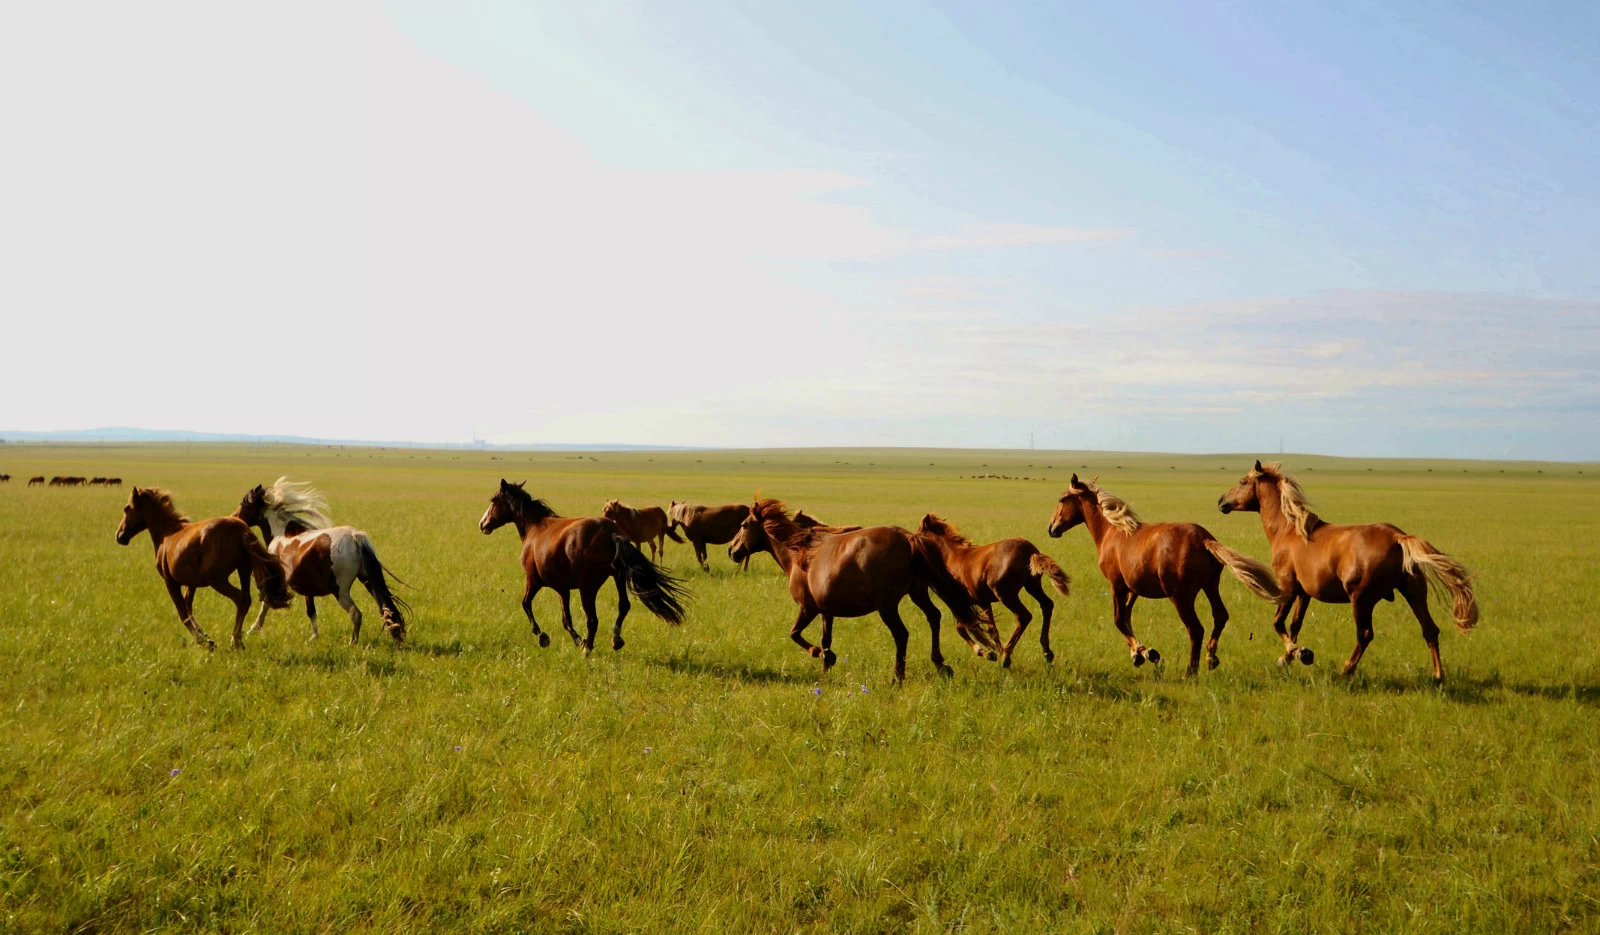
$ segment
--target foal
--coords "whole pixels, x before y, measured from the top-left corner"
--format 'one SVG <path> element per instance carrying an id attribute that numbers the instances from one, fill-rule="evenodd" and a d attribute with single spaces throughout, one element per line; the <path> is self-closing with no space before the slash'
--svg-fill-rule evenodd
<path id="1" fill-rule="evenodd" d="M 664 556 L 665 540 L 670 537 L 674 542 L 683 542 L 674 531 L 665 511 L 656 506 L 634 509 L 616 499 L 610 499 L 603 504 L 602 517 L 613 522 L 623 535 L 636 545 L 649 544 L 651 561 L 659 562 Z"/>

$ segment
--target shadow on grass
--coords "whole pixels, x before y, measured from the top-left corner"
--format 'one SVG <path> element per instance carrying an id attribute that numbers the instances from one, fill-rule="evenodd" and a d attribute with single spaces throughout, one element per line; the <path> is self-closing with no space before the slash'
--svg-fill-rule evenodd
<path id="1" fill-rule="evenodd" d="M 1381 692 L 1391 694 L 1441 694 L 1453 701 L 1471 704 L 1494 704 L 1498 694 L 1505 692 L 1526 697 L 1554 701 L 1572 701 L 1587 707 L 1600 707 L 1600 685 L 1574 683 L 1543 685 L 1524 682 L 1507 682 L 1498 674 L 1485 677 L 1453 675 L 1447 671 L 1444 686 L 1435 686 L 1430 676 L 1365 678 L 1358 675 L 1348 686 L 1352 692 Z"/>
<path id="2" fill-rule="evenodd" d="M 816 684 L 822 675 L 820 665 L 813 671 L 789 673 L 765 667 L 755 667 L 738 664 L 707 663 L 681 658 L 669 657 L 665 659 L 651 659 L 646 661 L 647 665 L 694 677 L 707 677 L 727 681 L 746 682 L 760 684 Z"/>

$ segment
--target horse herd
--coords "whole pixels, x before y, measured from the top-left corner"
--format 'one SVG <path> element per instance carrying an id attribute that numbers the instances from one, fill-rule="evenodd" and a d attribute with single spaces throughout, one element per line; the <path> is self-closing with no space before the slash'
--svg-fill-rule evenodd
<path id="1" fill-rule="evenodd" d="M 121 487 L 123 480 L 119 477 L 100 477 L 88 478 L 81 476 L 69 476 L 57 475 L 47 479 L 42 475 L 37 475 L 29 478 L 27 486 L 73 487 L 78 486 L 98 486 Z M 8 483 L 11 479 L 11 474 L 0 474 L 0 483 Z"/>
<path id="2" fill-rule="evenodd" d="M 618 597 L 611 647 L 623 649 L 622 626 L 635 598 L 657 617 L 676 625 L 684 618 L 685 583 L 660 566 L 666 540 L 692 543 L 699 566 L 708 569 L 706 546 L 727 544 L 729 558 L 744 565 L 757 553 L 769 553 L 783 570 L 797 611 L 789 638 L 829 669 L 835 664 L 833 620 L 878 614 L 896 643 L 895 680 L 904 679 L 908 632 L 898 608 L 907 596 L 928 620 L 935 671 L 953 674 L 941 653 L 939 599 L 954 617 L 957 633 L 979 657 L 1007 665 L 1034 615 L 1020 598 L 1024 591 L 1040 606 L 1039 639 L 1044 658 L 1051 663 L 1050 626 L 1054 605 L 1043 585 L 1068 596 L 1071 582 L 1057 563 L 1024 537 L 974 545 L 947 520 L 927 513 L 917 527 L 829 525 L 770 498 L 715 507 L 683 503 L 637 509 L 609 499 L 599 517 L 565 518 L 523 488 L 502 479 L 478 525 L 484 535 L 510 524 L 518 533 L 525 586 L 520 605 L 541 648 L 550 644 L 533 613 L 533 598 L 546 587 L 558 594 L 563 629 L 586 654 L 592 651 L 600 620 L 594 600 L 605 582 L 614 582 Z M 1301 485 L 1278 465 L 1257 463 L 1216 501 L 1220 512 L 1257 512 L 1272 548 L 1270 566 L 1224 545 L 1198 523 L 1142 521 L 1128 503 L 1075 474 L 1055 504 L 1046 530 L 1053 539 L 1082 524 L 1096 547 L 1099 569 L 1109 583 L 1114 625 L 1128 647 L 1133 666 L 1160 662 L 1160 653 L 1138 641 L 1131 622 L 1138 598 L 1169 599 L 1190 636 L 1188 675 L 1219 665 L 1218 642 L 1229 617 L 1219 586 L 1224 570 L 1276 610 L 1272 623 L 1285 648 L 1278 664 L 1313 663 L 1314 653 L 1297 642 L 1310 600 L 1352 605 L 1357 643 L 1342 672 L 1352 674 L 1373 637 L 1372 616 L 1376 603 L 1401 595 L 1414 612 L 1431 655 L 1433 679 L 1443 681 L 1438 634 L 1428 606 L 1430 586 L 1450 596 L 1455 626 L 1468 631 L 1479 619 L 1471 578 L 1461 563 L 1391 524 L 1332 525 L 1311 512 Z M 316 637 L 316 597 L 333 597 L 352 619 L 352 643 L 358 640 L 363 617 L 350 592 L 357 580 L 373 595 L 391 637 L 404 641 L 406 605 L 388 587 L 390 577 L 365 532 L 332 523 L 324 499 L 309 486 L 284 479 L 249 490 L 233 515 L 191 523 L 162 489 L 133 487 L 115 538 L 120 545 L 146 530 L 155 544 L 156 564 L 182 621 L 199 645 L 215 648 L 193 617 L 195 589 L 210 586 L 236 603 L 232 645 L 241 648 L 252 579 L 264 601 L 250 632 L 261 629 L 268 609 L 288 607 L 295 593 L 302 597 Z M 1013 632 L 1002 641 L 993 610 L 998 602 L 1017 618 Z M 1212 613 L 1209 641 L 1194 604 L 1203 592 Z M 576 630 L 569 605 L 574 590 L 586 619 L 586 634 Z M 819 644 L 808 641 L 805 630 L 821 617 Z"/>

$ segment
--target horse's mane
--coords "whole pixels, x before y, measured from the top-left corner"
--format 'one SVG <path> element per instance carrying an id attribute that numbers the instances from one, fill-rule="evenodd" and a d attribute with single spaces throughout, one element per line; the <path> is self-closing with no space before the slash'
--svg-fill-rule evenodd
<path id="1" fill-rule="evenodd" d="M 557 517 L 560 515 L 544 501 L 528 494 L 521 485 L 502 484 L 501 493 L 505 495 L 509 506 L 527 522 L 534 522 L 547 518 Z"/>
<path id="2" fill-rule="evenodd" d="M 1281 510 L 1302 539 L 1309 539 L 1309 534 L 1323 522 L 1319 516 L 1310 510 L 1309 499 L 1296 479 L 1287 473 L 1279 461 L 1262 464 L 1260 472 L 1251 471 L 1251 475 L 1271 479 L 1278 484 Z"/>
<path id="3" fill-rule="evenodd" d="M 1085 490 L 1095 495 L 1097 503 L 1105 520 L 1114 527 L 1128 534 L 1138 530 L 1144 523 L 1128 502 L 1098 487 L 1093 481 L 1078 481 Z"/>
<path id="4" fill-rule="evenodd" d="M 330 528 L 333 524 L 326 499 L 318 490 L 306 482 L 295 482 L 282 475 L 265 493 L 265 502 L 268 508 L 274 512 L 286 529 L 292 523 L 297 523 L 308 530 Z"/>
<path id="5" fill-rule="evenodd" d="M 140 488 L 135 496 L 142 496 L 150 503 L 181 523 L 188 523 L 189 519 L 176 506 L 169 491 L 159 488 L 148 487 Z"/>
<path id="6" fill-rule="evenodd" d="M 774 536 L 769 530 L 769 536 L 778 539 L 791 549 L 806 550 L 815 546 L 820 538 L 827 533 L 819 527 L 805 527 L 795 524 L 788 514 L 786 505 L 783 501 L 773 498 L 757 499 L 751 509 L 751 513 L 765 529 L 770 525 L 777 532 Z"/>
<path id="7" fill-rule="evenodd" d="M 930 513 L 925 516 L 921 524 L 920 530 L 928 534 L 942 538 L 955 545 L 971 545 L 970 541 L 960 533 L 953 524 L 934 514 Z"/>

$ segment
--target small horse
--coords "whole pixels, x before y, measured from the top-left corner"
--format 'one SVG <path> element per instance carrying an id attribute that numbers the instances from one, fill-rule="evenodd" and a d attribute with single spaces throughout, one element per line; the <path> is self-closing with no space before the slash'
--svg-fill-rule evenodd
<path id="1" fill-rule="evenodd" d="M 120 487 L 122 484 L 122 479 L 119 477 L 110 477 L 105 480 L 105 486 L 114 487 Z"/>
<path id="2" fill-rule="evenodd" d="M 366 533 L 351 526 L 333 526 L 323 496 L 308 485 L 280 477 L 271 489 L 258 485 L 245 494 L 234 515 L 261 530 L 270 551 L 282 564 L 290 588 L 304 597 L 311 639 L 319 638 L 314 598 L 331 595 L 352 619 L 352 643 L 358 643 L 363 617 L 350 592 L 358 579 L 378 603 L 385 628 L 396 642 L 403 642 L 406 634 L 405 602 L 392 594 L 386 578 L 393 576 L 377 557 Z M 253 634 L 263 628 L 267 609 L 264 605 L 249 632 Z"/>
<path id="3" fill-rule="evenodd" d="M 1296 643 L 1310 600 L 1352 604 L 1357 644 L 1343 668 L 1344 676 L 1353 674 L 1373 637 L 1372 614 L 1378 600 L 1393 601 L 1396 590 L 1403 595 L 1420 625 L 1431 654 L 1434 682 L 1444 681 L 1438 642 L 1439 630 L 1428 609 L 1429 584 L 1453 597 L 1453 623 L 1464 633 L 1477 625 L 1479 614 L 1470 574 L 1459 561 L 1438 551 L 1431 544 L 1390 524 L 1332 525 L 1311 511 L 1302 487 L 1276 463 L 1263 464 L 1258 460 L 1236 487 L 1219 496 L 1218 507 L 1224 515 L 1236 510 L 1258 512 L 1272 547 L 1274 569 L 1283 587 L 1273 623 L 1286 648 L 1280 666 L 1297 658 L 1309 666 L 1315 655 Z M 1287 633 L 1283 625 L 1292 605 L 1294 615 Z"/>
<path id="4" fill-rule="evenodd" d="M 681 529 L 684 537 L 693 546 L 697 561 L 703 570 L 709 572 L 706 546 L 731 543 L 749 512 L 749 505 L 733 504 L 711 507 L 673 500 L 668 508 L 670 528 Z M 748 568 L 747 558 L 742 567 Z"/>
<path id="5" fill-rule="evenodd" d="M 623 649 L 622 626 L 630 610 L 629 591 L 653 614 L 674 626 L 682 622 L 684 592 L 676 578 L 648 559 L 610 520 L 599 518 L 562 519 L 548 504 L 527 494 L 523 484 L 512 485 L 503 480 L 478 524 L 485 536 L 509 522 L 517 528 L 526 583 L 521 605 L 542 648 L 549 645 L 549 637 L 539 628 L 532 611 L 533 597 L 545 586 L 555 590 L 560 598 L 563 626 L 586 655 L 592 652 L 599 621 L 594 599 L 606 580 L 615 580 L 618 596 L 618 613 L 613 630 L 613 650 Z M 580 638 L 573 626 L 568 595 L 576 588 L 587 622 L 587 638 Z"/>
<path id="6" fill-rule="evenodd" d="M 106 478 L 102 476 L 98 476 L 93 478 L 88 482 L 90 486 L 97 486 L 102 485 L 106 482 Z"/>
<path id="7" fill-rule="evenodd" d="M 1025 538 L 1010 538 L 976 546 L 958 532 L 954 525 L 929 512 L 922 519 L 917 532 L 932 538 L 940 547 L 946 564 L 982 610 L 992 641 L 1000 642 L 993 609 L 994 602 L 999 601 L 1016 616 L 1017 623 L 1013 633 L 1004 643 L 1001 651 L 1004 667 L 1010 668 L 1014 649 L 1033 616 L 1020 599 L 1020 592 L 1025 589 L 1041 606 L 1040 642 L 1047 664 L 1055 658 L 1048 639 L 1054 605 L 1042 588 L 1042 579 L 1048 578 L 1057 592 L 1064 597 L 1070 595 L 1070 579 L 1057 563 Z M 984 654 L 984 648 L 970 639 L 969 644 L 975 653 Z M 989 651 L 988 658 L 992 661 L 995 655 Z"/>
<path id="8" fill-rule="evenodd" d="M 27 486 L 31 487 L 38 485 L 44 485 L 46 481 L 45 477 L 41 475 L 30 477 Z"/>
<path id="9" fill-rule="evenodd" d="M 1212 609 L 1213 627 L 1205 652 L 1209 669 L 1219 666 L 1218 641 L 1229 616 L 1218 587 L 1222 570 L 1227 569 L 1256 596 L 1268 601 L 1277 601 L 1280 591 L 1268 566 L 1222 545 L 1205 528 L 1193 523 L 1144 523 L 1126 502 L 1073 474 L 1068 489 L 1061 495 L 1047 532 L 1054 539 L 1081 522 L 1086 526 L 1097 547 L 1099 568 L 1111 585 L 1114 623 L 1127 642 L 1134 666 L 1161 661 L 1159 652 L 1141 645 L 1132 631 L 1131 616 L 1137 598 L 1169 598 L 1188 632 L 1192 644 L 1187 674 L 1197 675 L 1205 633 L 1193 604 L 1203 590 Z"/>
<path id="10" fill-rule="evenodd" d="M 608 499 L 602 508 L 602 517 L 612 521 L 629 540 L 637 545 L 648 544 L 650 549 L 650 561 L 657 562 L 663 560 L 665 541 L 669 537 L 675 542 L 684 542 L 674 531 L 665 511 L 655 506 L 638 509 L 631 508 L 616 499 Z"/>
<path id="11" fill-rule="evenodd" d="M 250 583 L 252 577 L 260 588 L 264 605 L 277 608 L 288 607 L 290 598 L 281 566 L 267 551 L 247 523 L 231 515 L 192 523 L 175 508 L 169 494 L 159 489 L 134 487 L 115 535 L 118 545 L 127 545 L 137 533 L 148 530 L 155 547 L 156 567 L 182 620 L 198 644 L 214 650 L 216 644 L 199 627 L 192 612 L 195 589 L 208 586 L 231 599 L 237 608 L 232 636 L 233 649 L 243 649 L 242 625 L 251 602 Z M 237 571 L 241 586 L 234 587 L 228 577 Z"/>
<path id="12" fill-rule="evenodd" d="M 9 483 L 11 479 L 11 474 L 0 474 L 0 483 Z"/>
<path id="13" fill-rule="evenodd" d="M 834 617 L 860 617 L 876 612 L 890 631 L 896 646 L 895 681 L 904 681 L 908 633 L 897 608 L 907 595 L 928 619 L 932 643 L 931 662 L 942 676 L 954 674 L 943 658 L 940 645 L 940 613 L 928 595 L 930 585 L 952 612 L 959 628 L 970 629 L 980 641 L 989 641 L 988 634 L 977 628 L 977 604 L 948 570 L 938 546 L 931 538 L 899 527 L 879 526 L 834 533 L 795 525 L 781 500 L 757 499 L 728 550 L 734 562 L 758 551 L 770 551 L 788 576 L 790 595 L 800 608 L 789 637 L 812 656 L 822 658 L 825 672 L 835 664 L 836 656 L 831 647 Z M 804 629 L 819 615 L 824 619 L 820 646 L 814 646 L 804 638 Z"/>
<path id="14" fill-rule="evenodd" d="M 63 486 L 68 480 L 65 476 L 58 475 L 51 477 L 47 485 L 51 487 Z"/>

